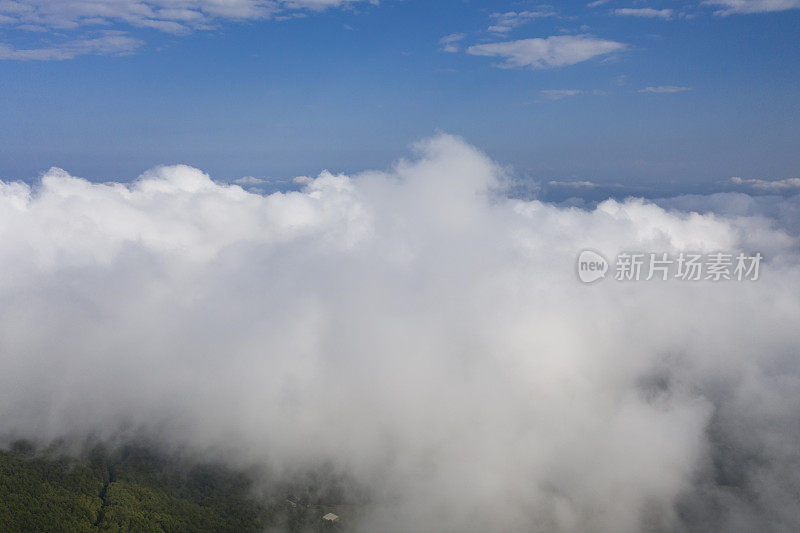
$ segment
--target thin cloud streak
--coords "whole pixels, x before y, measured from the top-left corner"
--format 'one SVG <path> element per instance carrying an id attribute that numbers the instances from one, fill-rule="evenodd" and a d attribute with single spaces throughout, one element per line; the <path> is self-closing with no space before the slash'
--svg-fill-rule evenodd
<path id="1" fill-rule="evenodd" d="M 477 45 L 470 46 L 466 51 L 472 55 L 504 58 L 503 62 L 496 66 L 502 68 L 520 68 L 545 69 L 561 67 L 572 65 L 625 50 L 628 46 L 622 43 L 593 37 L 586 35 L 564 35 L 544 38 L 537 38 Z"/>
<path id="2" fill-rule="evenodd" d="M 7 44 L 0 43 L 0 60 L 37 61 L 69 60 L 84 55 L 113 55 L 118 56 L 131 54 L 144 45 L 143 41 L 130 37 L 124 32 L 107 30 L 101 33 L 99 37 L 68 41 L 52 47 L 33 49 L 17 49 Z"/>
<path id="3" fill-rule="evenodd" d="M 679 86 L 650 86 L 645 88 L 638 90 L 639 93 L 662 94 L 670 94 L 691 91 L 692 89 L 691 87 Z"/>
<path id="4" fill-rule="evenodd" d="M 668 20 L 674 18 L 675 14 L 674 10 L 670 9 L 635 8 L 621 8 L 619 9 L 615 9 L 613 13 L 619 16 L 630 16 L 644 18 L 658 18 Z"/>
<path id="5" fill-rule="evenodd" d="M 800 9 L 800 0 L 705 0 L 702 5 L 715 6 L 719 7 L 715 14 L 724 16 L 736 14 L 752 14 L 778 12 L 796 9 Z"/>

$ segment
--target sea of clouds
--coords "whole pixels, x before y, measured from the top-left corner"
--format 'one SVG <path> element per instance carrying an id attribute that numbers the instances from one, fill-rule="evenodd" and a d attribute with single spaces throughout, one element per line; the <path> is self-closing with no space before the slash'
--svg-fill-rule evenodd
<path id="1" fill-rule="evenodd" d="M 221 455 L 233 466 L 256 464 L 273 473 L 330 464 L 369 494 L 370 502 L 355 528 L 365 531 L 795 531 L 800 525 L 800 244 L 797 235 L 798 196 L 756 200 L 746 195 L 685 197 L 657 203 L 640 199 L 608 200 L 588 210 L 508 197 L 504 170 L 461 139 L 443 135 L 417 144 L 413 158 L 399 162 L 389 171 L 346 176 L 323 173 L 299 191 L 264 195 L 214 181 L 200 170 L 184 166 L 158 167 L 131 184 L 89 182 L 53 168 L 33 187 L 20 182 L 0 183 L 0 436 L 47 443 L 58 439 L 115 438 L 122 432 L 147 433 L 172 446 Z M 766 257 L 758 282 L 602 281 L 589 287 L 578 282 L 574 259 L 586 247 L 612 257 L 621 251 L 762 253 Z"/>

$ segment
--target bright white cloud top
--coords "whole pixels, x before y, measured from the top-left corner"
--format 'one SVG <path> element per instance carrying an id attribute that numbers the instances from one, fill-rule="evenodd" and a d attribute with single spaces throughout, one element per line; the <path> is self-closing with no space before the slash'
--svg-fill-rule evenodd
<path id="1" fill-rule="evenodd" d="M 503 197 L 504 172 L 479 151 L 445 135 L 419 144 L 417 158 L 400 162 L 390 171 L 347 176 L 324 173 L 300 191 L 264 196 L 216 182 L 200 171 L 185 166 L 156 168 L 132 184 L 94 184 L 51 169 L 37 187 L 7 182 L 0 185 L 0 417 L 6 433 L 43 440 L 91 434 L 109 438 L 130 427 L 200 453 L 212 450 L 234 463 L 288 469 L 328 462 L 368 489 L 374 500 L 361 524 L 365 531 L 625 531 L 750 524 L 755 531 L 796 521 L 799 366 L 800 262 L 797 239 L 764 208 L 753 214 L 702 214 L 666 209 L 640 200 L 608 201 L 589 211 Z M 612 255 L 622 250 L 762 252 L 768 259 L 758 283 L 661 283 L 581 285 L 574 272 L 575 255 L 588 246 Z M 747 481 L 718 479 L 733 464 Z M 699 197 L 682 201 L 712 209 L 717 199 Z M 723 202 L 727 207 L 753 204 L 740 194 Z M 770 199 L 785 214 L 794 200 Z"/>

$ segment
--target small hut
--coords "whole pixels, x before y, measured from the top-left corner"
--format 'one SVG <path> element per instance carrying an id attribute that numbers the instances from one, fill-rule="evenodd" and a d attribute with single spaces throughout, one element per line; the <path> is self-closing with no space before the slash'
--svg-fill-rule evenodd
<path id="1" fill-rule="evenodd" d="M 335 514 L 332 513 L 328 513 L 322 517 L 323 521 L 325 521 L 329 523 L 338 523 L 339 521 L 339 516 Z"/>

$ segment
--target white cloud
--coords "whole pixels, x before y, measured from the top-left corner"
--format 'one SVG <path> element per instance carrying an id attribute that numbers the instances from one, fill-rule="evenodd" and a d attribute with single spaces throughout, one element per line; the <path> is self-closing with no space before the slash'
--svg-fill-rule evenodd
<path id="1" fill-rule="evenodd" d="M 462 33 L 456 33 L 444 37 L 440 39 L 439 43 L 441 46 L 441 51 L 449 53 L 457 53 L 460 49 L 460 42 L 467 36 Z"/>
<path id="2" fill-rule="evenodd" d="M 556 16 L 558 14 L 549 6 L 541 6 L 535 10 L 529 10 L 518 12 L 513 11 L 501 13 L 493 13 L 491 16 L 493 23 L 488 29 L 492 32 L 499 33 L 506 33 L 511 31 L 515 28 L 536 19 Z"/>
<path id="3" fill-rule="evenodd" d="M 622 43 L 592 37 L 585 35 L 565 35 L 514 41 L 475 45 L 468 48 L 467 52 L 472 55 L 496 57 L 500 57 L 506 60 L 498 66 L 502 68 L 512 68 L 529 67 L 535 69 L 545 69 L 571 65 L 624 50 L 628 46 Z"/>
<path id="4" fill-rule="evenodd" d="M 17 26 L 16 25 L 16 29 L 24 31 L 32 32 L 37 33 L 43 33 L 49 31 L 46 27 L 37 25 L 25 24 Z"/>
<path id="5" fill-rule="evenodd" d="M 706 5 L 721 7 L 715 13 L 721 15 L 763 13 L 784 11 L 794 9 L 800 9 L 800 0 L 707 0 L 702 3 Z"/>
<path id="6" fill-rule="evenodd" d="M 597 186 L 594 182 L 583 180 L 585 181 L 549 181 L 547 185 L 554 187 L 559 187 L 579 189 L 591 189 Z"/>
<path id="7" fill-rule="evenodd" d="M 790 191 L 796 189 L 800 189 L 800 178 L 791 178 L 775 180 L 751 179 L 744 179 L 737 177 L 733 177 L 730 181 L 737 185 L 743 185 L 750 186 L 756 189 L 767 191 L 779 192 L 784 191 Z"/>
<path id="8" fill-rule="evenodd" d="M 268 180 L 251 176 L 244 176 L 233 181 L 233 183 L 243 186 L 255 186 L 262 185 L 268 182 Z"/>
<path id="9" fill-rule="evenodd" d="M 729 216 L 667 210 L 642 200 L 608 201 L 589 211 L 511 199 L 495 193 L 506 178 L 498 165 L 458 139 L 442 136 L 419 144 L 417 157 L 397 163 L 390 171 L 349 176 L 322 174 L 301 191 L 265 196 L 215 182 L 198 170 L 184 166 L 156 168 L 132 184 L 88 182 L 53 169 L 35 186 L 0 182 L 0 436 L 48 443 L 60 438 L 81 442 L 88 435 L 111 440 L 134 428 L 166 444 L 274 474 L 330 463 L 371 496 L 352 529 L 360 531 L 703 531 L 710 522 L 718 530 L 795 530 L 799 478 L 797 408 L 799 374 L 800 260 L 797 241 L 761 215 Z M 768 259 L 758 283 L 663 282 L 579 284 L 574 269 L 576 254 L 589 246 L 613 258 L 619 251 L 761 251 Z"/>
<path id="10" fill-rule="evenodd" d="M 634 8 L 622 8 L 614 10 L 614 14 L 621 16 L 630 16 L 646 18 L 660 18 L 666 20 L 672 19 L 675 15 L 674 11 L 670 9 Z"/>
<path id="11" fill-rule="evenodd" d="M 123 32 L 108 30 L 100 33 L 98 37 L 79 39 L 65 42 L 53 47 L 30 49 L 16 49 L 12 46 L 0 43 L 0 60 L 43 61 L 72 59 L 82 55 L 126 55 L 132 53 L 144 44 L 141 40 L 133 38 Z"/>
<path id="12" fill-rule="evenodd" d="M 170 32 L 204 28 L 218 20 L 250 20 L 266 18 L 293 10 L 318 10 L 362 2 L 365 0 L 146 0 L 95 0 L 91 1 L 77 0 L 5 0 L 0 3 L 0 13 L 12 18 L 21 23 L 40 25 L 60 29 L 70 29 L 82 26 L 92 26 L 119 22 L 140 27 L 151 27 Z"/>
<path id="13" fill-rule="evenodd" d="M 0 5 L 0 24 L 15 25 L 21 29 L 40 31 L 46 29 L 57 32 L 105 27 L 116 30 L 133 28 L 150 28 L 173 34 L 183 34 L 196 30 L 208 29 L 223 21 L 239 21 L 286 17 L 294 14 L 368 2 L 367 0 L 130 0 L 1 0 Z M 13 43 L 1 45 L 5 48 L 4 59 L 63 59 L 91 53 L 106 53 L 101 45 L 97 50 L 88 52 L 64 50 L 83 46 L 85 50 L 90 37 L 82 36 L 70 42 L 17 51 Z M 368 1 L 372 4 L 378 3 L 373 0 Z"/>
<path id="14" fill-rule="evenodd" d="M 565 98 L 579 95 L 583 93 L 583 90 L 571 89 L 552 89 L 550 90 L 541 90 L 540 93 L 546 98 L 550 100 L 559 100 Z"/>
<path id="15" fill-rule="evenodd" d="M 666 94 L 684 92 L 693 90 L 691 87 L 677 86 L 651 86 L 638 90 L 639 94 L 640 93 Z"/>

